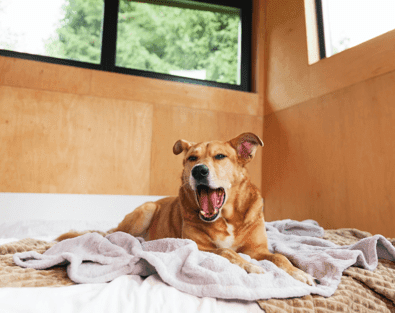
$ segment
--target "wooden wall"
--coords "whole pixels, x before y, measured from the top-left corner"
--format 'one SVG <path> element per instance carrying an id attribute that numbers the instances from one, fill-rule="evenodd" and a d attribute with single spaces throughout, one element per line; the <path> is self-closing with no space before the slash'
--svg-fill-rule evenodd
<path id="1" fill-rule="evenodd" d="M 0 192 L 76 193 L 87 194 L 110 194 L 161 195 L 176 194 L 180 183 L 182 156 L 175 156 L 172 152 L 173 144 L 180 138 L 197 141 L 218 139 L 225 140 L 230 139 L 242 132 L 251 131 L 261 136 L 263 131 L 263 103 L 258 103 L 258 94 L 117 74 L 5 57 L 0 57 Z M 252 178 L 257 185 L 261 187 L 261 150 L 251 165 Z"/>
<path id="2" fill-rule="evenodd" d="M 145 194 L 158 195 L 175 194 L 180 180 L 181 156 L 172 155 L 172 145 L 181 138 L 197 141 L 216 139 L 227 139 L 249 130 L 262 136 L 265 144 L 249 167 L 253 181 L 261 188 L 265 199 L 265 215 L 267 220 L 290 218 L 299 220 L 313 218 L 326 228 L 353 227 L 395 237 L 393 223 L 395 212 L 395 57 L 395 30 L 327 59 L 312 64 L 315 52 L 307 49 L 306 33 L 311 37 L 314 31 L 306 32 L 304 0 L 255 0 L 254 5 L 253 50 L 253 78 L 254 92 L 250 93 L 109 73 L 4 57 L 0 57 L 0 192 L 80 193 L 97 194 Z"/>
<path id="3" fill-rule="evenodd" d="M 243 132 L 253 132 L 263 137 L 264 63 L 263 55 L 264 39 L 262 32 L 264 21 L 263 0 L 255 0 L 254 4 L 252 33 L 253 39 L 253 92 L 243 92 L 104 72 L 6 57 L 0 57 L 0 192 L 76 193 L 85 194 L 106 194 L 165 195 L 176 194 L 180 183 L 182 155 L 176 156 L 172 153 L 173 144 L 180 138 L 198 142 L 217 139 L 228 140 Z M 254 160 L 248 165 L 253 182 L 260 188 L 262 180 L 262 151 L 259 150 Z"/>
<path id="4" fill-rule="evenodd" d="M 266 48 L 266 81 L 265 113 L 262 188 L 265 199 L 265 215 L 267 220 L 290 218 L 300 220 L 313 218 L 326 228 L 353 227 L 388 236 L 395 237 L 394 219 L 395 215 L 395 59 L 393 54 L 395 50 L 395 30 L 363 44 L 313 64 L 309 65 L 307 48 L 304 0 L 267 1 Z"/>

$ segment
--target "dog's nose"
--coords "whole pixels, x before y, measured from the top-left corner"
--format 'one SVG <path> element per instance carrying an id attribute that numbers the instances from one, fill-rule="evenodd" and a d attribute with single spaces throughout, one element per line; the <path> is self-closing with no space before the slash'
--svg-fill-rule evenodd
<path id="1" fill-rule="evenodd" d="M 209 173 L 209 169 L 206 165 L 202 164 L 194 167 L 192 171 L 192 176 L 197 180 L 202 179 L 207 177 Z"/>

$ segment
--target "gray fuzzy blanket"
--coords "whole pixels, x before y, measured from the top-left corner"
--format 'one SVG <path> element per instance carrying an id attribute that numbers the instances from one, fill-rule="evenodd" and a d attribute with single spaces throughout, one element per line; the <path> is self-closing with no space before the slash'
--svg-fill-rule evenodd
<path id="1" fill-rule="evenodd" d="M 369 270 L 375 270 L 379 258 L 395 261 L 395 249 L 389 241 L 380 235 L 364 238 L 354 245 L 340 246 L 319 238 L 325 233 L 317 223 L 311 220 L 300 222 L 289 220 L 266 223 L 270 251 L 285 255 L 298 267 L 320 280 L 320 285 L 309 286 L 294 279 L 269 261 L 252 261 L 248 255 L 239 254 L 244 258 L 260 266 L 265 270 L 265 274 L 249 274 L 226 259 L 215 254 L 199 251 L 195 242 L 185 239 L 170 238 L 146 242 L 142 239 L 121 232 L 117 232 L 104 237 L 96 233 L 89 233 L 79 237 L 63 241 L 55 245 L 42 254 L 33 251 L 16 253 L 13 258 L 15 263 L 22 267 L 45 269 L 58 265 L 67 265 L 67 272 L 70 279 L 77 283 L 95 283 L 108 282 L 121 275 L 134 274 L 145 276 L 157 273 L 164 282 L 182 291 L 201 297 L 205 296 L 226 299 L 254 300 L 276 298 L 300 297 L 310 294 L 316 294 L 328 297 L 334 293 L 339 283 L 343 271 L 350 266 L 359 266 Z"/>

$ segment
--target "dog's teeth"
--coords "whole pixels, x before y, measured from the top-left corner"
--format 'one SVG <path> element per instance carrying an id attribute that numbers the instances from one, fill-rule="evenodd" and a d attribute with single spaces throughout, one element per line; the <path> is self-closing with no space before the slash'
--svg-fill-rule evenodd
<path id="1" fill-rule="evenodd" d="M 201 215 L 205 216 L 206 214 L 202 209 L 200 212 Z"/>

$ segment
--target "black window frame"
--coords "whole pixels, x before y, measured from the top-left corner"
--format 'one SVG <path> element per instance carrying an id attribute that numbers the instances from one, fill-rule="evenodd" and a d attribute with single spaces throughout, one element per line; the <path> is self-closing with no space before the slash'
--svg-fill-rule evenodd
<path id="1" fill-rule="evenodd" d="M 242 29 L 241 42 L 241 52 L 240 85 L 237 85 L 212 81 L 195 79 L 172 75 L 141 70 L 132 69 L 115 66 L 117 28 L 119 1 L 109 0 L 104 0 L 104 13 L 102 39 L 101 60 L 99 64 L 85 62 L 32 54 L 0 49 L 0 55 L 4 56 L 63 65 L 78 67 L 115 73 L 125 74 L 165 80 L 202 85 L 249 92 L 251 91 L 251 78 L 252 74 L 251 51 L 252 17 L 252 0 L 245 0 L 241 1 L 231 0 L 190 0 L 188 1 L 205 4 L 211 4 L 236 8 L 240 9 L 240 13 Z M 170 5 L 172 0 L 161 0 L 165 4 Z M 148 3 L 153 2 L 148 0 Z M 144 0 L 139 2 L 145 2 Z"/>
<path id="2" fill-rule="evenodd" d="M 322 0 L 315 0 L 316 16 L 317 27 L 319 47 L 320 59 L 322 59 L 326 58 L 326 48 L 325 41 L 324 24 L 323 17 Z"/>

